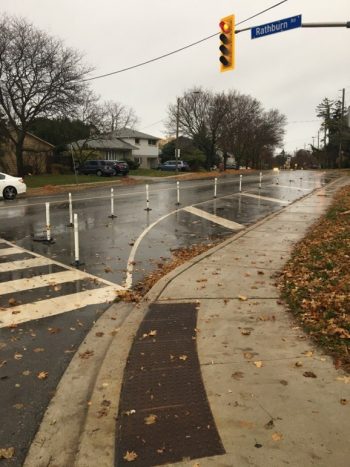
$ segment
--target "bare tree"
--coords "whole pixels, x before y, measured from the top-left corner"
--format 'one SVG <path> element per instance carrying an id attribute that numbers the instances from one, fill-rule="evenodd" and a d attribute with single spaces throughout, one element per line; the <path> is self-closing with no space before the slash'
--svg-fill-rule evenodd
<path id="1" fill-rule="evenodd" d="M 0 111 L 5 116 L 0 121 L 0 126 L 2 131 L 15 147 L 18 174 L 23 175 L 23 158 L 24 140 L 30 124 L 38 117 L 51 117 L 59 115 L 67 116 L 81 102 L 82 94 L 86 87 L 83 78 L 91 69 L 83 65 L 81 55 L 76 51 L 66 47 L 61 41 L 36 28 L 22 18 L 3 16 L 0 19 Z"/>
<path id="2" fill-rule="evenodd" d="M 112 101 L 106 101 L 103 105 L 105 114 L 106 126 L 106 130 L 112 132 L 116 132 L 122 128 L 129 127 L 133 128 L 138 122 L 138 118 L 135 113 L 133 109 L 122 104 L 118 102 Z"/>
<path id="3" fill-rule="evenodd" d="M 72 142 L 69 146 L 74 153 L 74 159 L 80 164 L 92 157 L 96 155 L 95 145 L 90 143 L 100 141 L 104 141 L 109 139 L 118 137 L 118 130 L 130 126 L 134 126 L 138 119 L 133 109 L 114 101 L 100 102 L 100 98 L 92 90 L 87 90 L 84 95 L 81 105 L 77 109 L 75 115 L 77 119 L 89 127 L 89 134 L 84 138 L 80 140 Z"/>

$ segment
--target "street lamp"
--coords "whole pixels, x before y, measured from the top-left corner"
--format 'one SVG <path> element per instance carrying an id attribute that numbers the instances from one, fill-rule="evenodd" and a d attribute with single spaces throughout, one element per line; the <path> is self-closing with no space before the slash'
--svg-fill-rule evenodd
<path id="1" fill-rule="evenodd" d="M 176 173 L 178 173 L 178 167 L 179 151 L 180 153 L 179 146 L 179 127 L 180 109 L 181 99 L 179 96 L 177 99 L 176 124 L 176 132 L 175 151 L 176 169 Z M 200 91 L 194 91 L 190 93 L 188 94 L 190 95 L 195 94 L 199 94 L 202 92 Z"/>

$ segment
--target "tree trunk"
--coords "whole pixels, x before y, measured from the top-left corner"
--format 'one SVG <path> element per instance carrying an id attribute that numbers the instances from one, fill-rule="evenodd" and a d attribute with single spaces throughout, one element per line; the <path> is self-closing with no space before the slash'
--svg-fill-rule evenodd
<path id="1" fill-rule="evenodd" d="M 24 172 L 23 154 L 23 150 L 25 134 L 18 134 L 18 137 L 17 142 L 15 146 L 16 162 L 17 168 L 17 175 L 22 177 L 25 175 Z"/>

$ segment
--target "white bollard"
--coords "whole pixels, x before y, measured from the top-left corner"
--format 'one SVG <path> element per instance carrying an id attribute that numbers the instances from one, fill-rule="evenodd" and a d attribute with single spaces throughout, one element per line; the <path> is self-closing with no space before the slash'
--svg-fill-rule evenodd
<path id="1" fill-rule="evenodd" d="M 218 197 L 217 196 L 217 178 L 214 178 L 214 198 Z"/>
<path id="2" fill-rule="evenodd" d="M 48 202 L 45 203 L 46 207 L 46 240 L 49 242 L 51 242 L 51 234 L 50 217 L 50 203 Z"/>
<path id="3" fill-rule="evenodd" d="M 72 201 L 72 196 L 70 192 L 69 195 L 69 224 L 68 226 L 72 227 L 73 225 L 73 218 Z"/>
<path id="4" fill-rule="evenodd" d="M 114 215 L 114 190 L 115 189 L 111 188 L 111 215 L 107 217 L 114 219 L 112 218 L 118 217 Z"/>
<path id="5" fill-rule="evenodd" d="M 260 172 L 259 181 L 259 189 L 263 188 L 262 187 L 262 172 Z"/>
<path id="6" fill-rule="evenodd" d="M 177 201 L 176 205 L 180 205 L 180 183 L 181 182 L 177 181 Z"/>
<path id="7" fill-rule="evenodd" d="M 239 192 L 242 192 L 242 175 L 241 173 L 239 180 Z"/>
<path id="8" fill-rule="evenodd" d="M 75 261 L 75 266 L 79 266 L 80 265 L 79 250 L 79 239 L 78 220 L 78 214 L 74 213 L 74 241 Z"/>
<path id="9" fill-rule="evenodd" d="M 148 211 L 152 210 L 151 209 L 149 206 L 149 186 L 150 185 L 146 184 L 146 206 L 145 210 Z"/>

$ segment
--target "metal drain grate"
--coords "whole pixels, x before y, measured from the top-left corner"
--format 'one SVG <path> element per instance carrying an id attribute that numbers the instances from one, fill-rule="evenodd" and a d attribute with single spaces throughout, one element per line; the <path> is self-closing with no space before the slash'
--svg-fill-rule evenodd
<path id="1" fill-rule="evenodd" d="M 196 346 L 196 333 L 197 311 L 195 303 L 182 303 L 180 304 L 152 304 L 138 331 L 131 349 L 125 369 L 117 423 L 116 466 L 132 465 L 136 467 L 148 467 L 198 458 L 224 454 L 225 452 L 213 419 L 202 380 Z M 146 424 L 145 419 L 152 424 Z M 130 455 L 133 459 L 130 465 Z"/>

